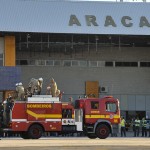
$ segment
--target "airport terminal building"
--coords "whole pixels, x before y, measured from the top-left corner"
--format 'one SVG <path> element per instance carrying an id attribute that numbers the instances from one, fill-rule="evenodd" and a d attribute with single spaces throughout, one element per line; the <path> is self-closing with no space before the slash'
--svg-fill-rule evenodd
<path id="1" fill-rule="evenodd" d="M 59 89 L 64 92 L 63 101 L 67 100 L 71 96 L 76 100 L 79 96 L 84 97 L 87 93 L 87 89 L 90 89 L 93 93 L 97 91 L 99 97 L 107 95 L 112 95 L 120 100 L 121 113 L 129 119 L 134 116 L 139 114 L 145 115 L 150 118 L 150 12 L 150 3 L 134 3 L 112 2 L 84 1 L 30 0 L 0 0 L 0 63 L 1 69 L 0 73 L 2 77 L 2 67 L 15 67 L 20 69 L 20 77 L 18 82 L 22 82 L 25 87 L 27 86 L 31 78 L 37 78 L 42 77 L 44 81 L 42 92 L 44 95 L 46 92 L 46 88 L 51 78 L 53 77 L 57 83 Z M 4 92 L 11 89 L 3 88 L 2 83 L 0 86 L 0 93 L 2 97 Z"/>

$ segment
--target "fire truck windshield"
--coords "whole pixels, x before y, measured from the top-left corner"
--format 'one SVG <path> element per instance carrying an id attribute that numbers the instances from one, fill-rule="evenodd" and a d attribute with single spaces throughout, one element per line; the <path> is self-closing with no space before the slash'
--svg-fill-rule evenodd
<path id="1" fill-rule="evenodd" d="M 117 112 L 117 107 L 116 103 L 111 102 L 107 102 L 106 105 L 106 111 L 113 112 Z"/>

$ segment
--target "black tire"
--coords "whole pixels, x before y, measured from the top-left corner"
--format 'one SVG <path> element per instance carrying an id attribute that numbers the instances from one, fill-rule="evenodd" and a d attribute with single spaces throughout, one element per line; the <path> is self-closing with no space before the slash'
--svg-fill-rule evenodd
<path id="1" fill-rule="evenodd" d="M 87 137 L 91 139 L 96 139 L 97 137 L 98 136 L 93 133 L 89 133 L 91 134 L 87 134 Z"/>
<path id="2" fill-rule="evenodd" d="M 34 139 L 39 139 L 43 134 L 43 128 L 39 125 L 33 125 L 29 128 L 28 133 L 29 138 Z"/>
<path id="3" fill-rule="evenodd" d="M 21 138 L 26 139 L 30 139 L 27 132 L 21 132 L 20 135 Z"/>
<path id="4" fill-rule="evenodd" d="M 103 139 L 104 139 L 108 137 L 110 133 L 110 130 L 108 126 L 104 124 L 100 124 L 102 125 L 98 125 L 98 127 L 96 129 L 96 134 L 98 138 Z"/>

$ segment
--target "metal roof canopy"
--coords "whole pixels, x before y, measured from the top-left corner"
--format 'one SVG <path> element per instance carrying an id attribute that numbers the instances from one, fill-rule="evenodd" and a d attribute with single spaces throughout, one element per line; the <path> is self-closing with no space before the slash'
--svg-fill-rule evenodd
<path id="1" fill-rule="evenodd" d="M 85 34 L 112 34 L 135 35 L 150 35 L 150 29 L 149 25 L 150 19 L 150 12 L 149 14 L 150 3 L 121 3 L 107 2 L 103 2 L 93 1 L 95 2 L 87 1 L 76 2 L 74 1 L 51 1 L 43 0 L 45 1 L 17 0 L 0 0 L 0 20 L 2 20 L 0 23 L 0 31 L 13 32 L 30 32 L 53 33 L 62 33 Z M 73 25 L 69 25 L 71 15 L 74 15 L 81 25 L 79 27 L 75 22 Z M 148 26 L 140 27 L 141 16 L 146 19 Z M 97 24 L 97 26 L 94 26 L 93 23 L 88 24 L 90 21 L 90 17 L 91 15 Z M 126 24 L 132 23 L 132 27 L 127 27 L 123 25 L 122 17 Z M 117 27 L 111 26 L 113 20 Z M 105 26 L 106 21 L 108 26 Z M 107 17 L 109 18 L 107 21 Z"/>

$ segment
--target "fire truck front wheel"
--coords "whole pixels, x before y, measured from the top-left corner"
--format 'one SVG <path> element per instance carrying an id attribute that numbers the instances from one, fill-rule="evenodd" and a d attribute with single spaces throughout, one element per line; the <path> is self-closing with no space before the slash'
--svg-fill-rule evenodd
<path id="1" fill-rule="evenodd" d="M 28 136 L 32 139 L 38 139 L 42 136 L 43 132 L 43 128 L 39 125 L 35 124 L 36 125 L 32 125 L 29 129 L 28 132 Z"/>
<path id="2" fill-rule="evenodd" d="M 89 133 L 88 132 L 87 137 L 91 139 L 96 139 L 97 137 L 98 136 L 93 133 Z"/>
<path id="3" fill-rule="evenodd" d="M 101 124 L 97 126 L 96 130 L 96 134 L 98 138 L 103 139 L 107 138 L 109 136 L 110 130 L 108 126 L 104 124 Z"/>

